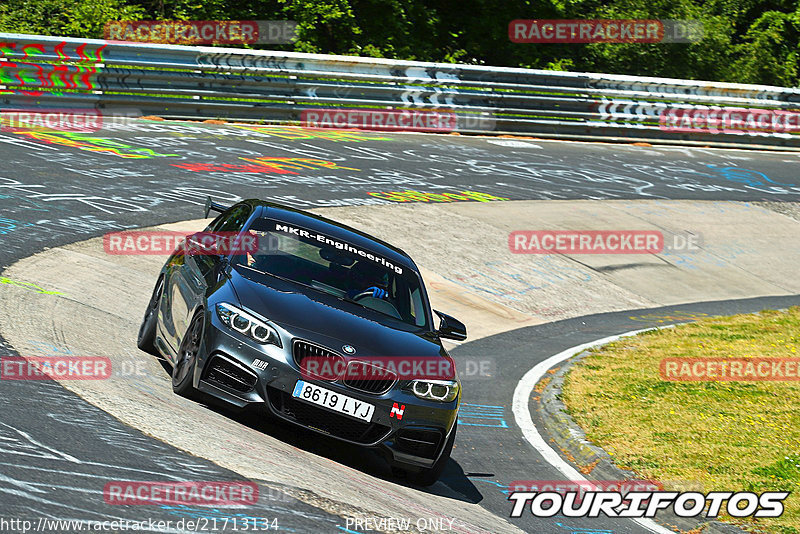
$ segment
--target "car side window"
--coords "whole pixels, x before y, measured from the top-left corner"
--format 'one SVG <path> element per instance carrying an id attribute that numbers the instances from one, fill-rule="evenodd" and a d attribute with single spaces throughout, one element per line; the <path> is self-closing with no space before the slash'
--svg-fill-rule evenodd
<path id="1" fill-rule="evenodd" d="M 250 215 L 250 210 L 249 206 L 244 205 L 233 209 L 233 210 L 224 212 L 218 216 L 205 228 L 204 232 L 233 231 L 239 231 Z"/>
<path id="2" fill-rule="evenodd" d="M 425 325 L 425 311 L 422 298 L 420 289 L 418 288 L 411 293 L 411 300 L 413 307 L 411 311 L 417 326 L 421 326 Z"/>
<path id="3" fill-rule="evenodd" d="M 213 233 L 222 232 L 238 232 L 246 222 L 250 214 L 250 206 L 244 205 L 223 213 L 214 220 L 205 230 L 205 232 Z M 204 276 L 208 276 L 213 270 L 215 266 L 214 256 L 208 255 L 196 255 L 195 261 L 200 271 Z"/>
<path id="4" fill-rule="evenodd" d="M 212 231 L 225 232 L 236 232 L 242 229 L 250 214 L 250 210 L 249 206 L 244 205 L 232 210 L 226 218 Z"/>
<path id="5" fill-rule="evenodd" d="M 216 217 L 204 230 L 204 232 L 213 232 L 217 230 L 218 226 L 224 222 L 227 218 L 225 213 L 222 213 Z"/>

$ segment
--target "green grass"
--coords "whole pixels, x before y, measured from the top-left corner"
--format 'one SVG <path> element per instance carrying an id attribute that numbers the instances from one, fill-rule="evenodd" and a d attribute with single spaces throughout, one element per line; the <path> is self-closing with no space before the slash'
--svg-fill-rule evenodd
<path id="1" fill-rule="evenodd" d="M 609 452 L 621 467 L 632 469 L 642 478 L 663 481 L 668 489 L 671 483 L 701 483 L 704 491 L 794 491 L 784 502 L 786 509 L 782 517 L 774 519 L 748 519 L 744 526 L 754 530 L 785 534 L 800 533 L 800 382 L 679 382 L 662 380 L 658 363 L 665 358 L 755 358 L 799 357 L 800 333 L 800 308 L 795 307 L 785 312 L 767 311 L 757 314 L 704 319 L 696 323 L 646 333 L 599 348 L 573 367 L 565 382 L 563 397 L 569 411 L 591 440 Z"/>

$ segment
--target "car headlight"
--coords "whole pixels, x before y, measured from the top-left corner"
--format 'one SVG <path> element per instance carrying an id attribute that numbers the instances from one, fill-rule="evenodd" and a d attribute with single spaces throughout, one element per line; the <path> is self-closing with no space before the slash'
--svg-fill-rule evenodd
<path id="1" fill-rule="evenodd" d="M 275 329 L 271 326 L 236 307 L 226 303 L 220 303 L 216 305 L 216 311 L 219 318 L 225 325 L 238 332 L 261 344 L 271 344 L 282 347 L 279 335 Z"/>
<path id="2" fill-rule="evenodd" d="M 410 385 L 411 390 L 418 398 L 443 402 L 450 402 L 457 399 L 460 387 L 458 381 L 440 380 L 413 380 Z"/>

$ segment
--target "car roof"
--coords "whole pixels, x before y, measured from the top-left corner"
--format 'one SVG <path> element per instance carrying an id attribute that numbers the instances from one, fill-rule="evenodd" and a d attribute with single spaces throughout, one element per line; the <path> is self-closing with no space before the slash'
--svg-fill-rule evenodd
<path id="1" fill-rule="evenodd" d="M 330 219 L 306 211 L 276 203 L 257 199 L 243 201 L 262 211 L 256 212 L 256 216 L 278 220 L 305 228 L 351 244 L 378 254 L 389 260 L 413 270 L 419 272 L 418 268 L 411 258 L 401 249 L 361 231 Z"/>

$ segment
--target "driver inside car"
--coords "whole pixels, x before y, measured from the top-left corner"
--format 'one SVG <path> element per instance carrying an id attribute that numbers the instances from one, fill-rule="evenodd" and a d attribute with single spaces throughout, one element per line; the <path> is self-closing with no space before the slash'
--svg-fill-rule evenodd
<path id="1" fill-rule="evenodd" d="M 365 294 L 371 291 L 371 297 L 385 300 L 389 298 L 387 275 L 380 272 L 380 270 L 366 262 L 359 261 L 349 269 L 349 288 L 347 292 L 347 297 L 351 299 L 361 294 Z"/>

